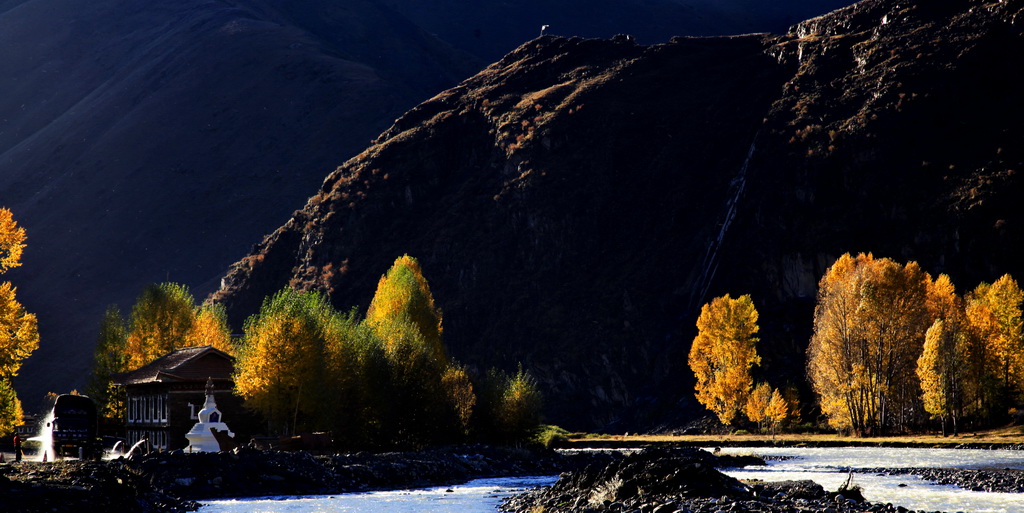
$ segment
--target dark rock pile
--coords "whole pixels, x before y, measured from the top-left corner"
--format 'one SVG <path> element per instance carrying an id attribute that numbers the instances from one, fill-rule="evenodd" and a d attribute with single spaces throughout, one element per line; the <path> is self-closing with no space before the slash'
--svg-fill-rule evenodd
<path id="1" fill-rule="evenodd" d="M 876 468 L 858 470 L 858 472 L 891 475 L 915 475 L 932 482 L 943 485 L 952 485 L 974 491 L 1012 493 L 1024 493 L 1024 470 L 1016 469 L 967 469 L 945 468 Z"/>
<path id="2" fill-rule="evenodd" d="M 537 451 L 476 445 L 411 452 L 375 454 L 363 453 L 323 456 L 313 456 L 304 452 L 263 451 L 244 448 L 231 452 L 192 454 L 176 453 L 156 453 L 128 463 L 154 486 L 191 499 L 222 497 L 262 496 L 292 494 L 324 494 L 454 484 L 481 477 L 540 474 L 555 474 L 598 460 L 609 460 L 611 456 L 598 454 L 566 456 L 550 451 Z"/>
<path id="3" fill-rule="evenodd" d="M 150 483 L 146 477 L 139 474 L 123 462 L 69 462 L 0 464 L 0 510 L 23 513 L 73 511 L 77 512 L 92 511 L 158 513 L 175 513 L 195 510 L 199 505 L 190 500 L 184 500 Z"/>
<path id="4" fill-rule="evenodd" d="M 865 502 L 856 489 L 828 493 L 819 485 L 810 481 L 799 481 L 745 484 L 716 470 L 716 457 L 696 449 L 648 449 L 603 465 L 592 465 L 582 470 L 565 474 L 552 487 L 536 489 L 507 499 L 500 508 L 507 513 L 524 513 L 534 511 L 584 513 L 610 512 L 667 513 L 698 512 L 832 512 L 837 513 L 907 511 L 903 508 Z"/>

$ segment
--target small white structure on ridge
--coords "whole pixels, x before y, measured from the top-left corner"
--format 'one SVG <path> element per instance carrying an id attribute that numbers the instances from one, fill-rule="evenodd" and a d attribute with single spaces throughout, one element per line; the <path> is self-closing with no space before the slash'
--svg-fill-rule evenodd
<path id="1" fill-rule="evenodd" d="M 185 436 L 189 440 L 190 444 L 186 450 L 188 452 L 217 452 L 221 450 L 220 445 L 214 435 L 212 430 L 219 432 L 226 432 L 229 437 L 234 437 L 234 434 L 222 420 L 222 414 L 217 408 L 213 395 L 213 388 L 212 379 L 208 379 L 206 387 L 206 396 L 204 406 L 198 415 L 199 420 Z"/>

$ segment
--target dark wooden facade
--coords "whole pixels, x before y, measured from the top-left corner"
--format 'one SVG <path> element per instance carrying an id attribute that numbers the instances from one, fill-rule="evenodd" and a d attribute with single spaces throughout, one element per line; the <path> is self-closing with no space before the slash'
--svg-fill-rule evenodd
<path id="1" fill-rule="evenodd" d="M 118 376 L 114 382 L 126 388 L 126 433 L 128 448 L 146 437 L 154 450 L 173 450 L 188 447 L 185 435 L 198 420 L 197 414 L 203 408 L 207 380 L 212 381 L 218 409 L 223 413 L 224 419 L 236 434 L 236 439 L 246 431 L 245 426 L 251 423 L 251 416 L 243 408 L 241 399 L 233 394 L 232 377 L 234 358 L 227 354 L 210 346 L 202 346 L 177 349 L 141 368 Z"/>

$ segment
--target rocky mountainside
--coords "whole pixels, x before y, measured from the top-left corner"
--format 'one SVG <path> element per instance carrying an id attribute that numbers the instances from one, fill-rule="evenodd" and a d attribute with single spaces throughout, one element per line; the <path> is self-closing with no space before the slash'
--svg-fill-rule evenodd
<path id="1" fill-rule="evenodd" d="M 493 54 L 536 36 L 541 23 L 531 15 L 563 21 L 579 10 L 578 3 L 531 5 L 500 2 L 447 3 L 425 11 L 422 3 L 369 0 L 182 0 L 73 2 L 66 0 L 0 0 L 0 201 L 29 232 L 23 268 L 4 276 L 13 280 L 26 307 L 39 316 L 42 343 L 15 383 L 25 404 L 35 404 L 46 391 L 65 392 L 84 385 L 100 318 L 107 305 L 118 304 L 126 310 L 145 284 L 168 280 L 187 284 L 201 296 L 215 289 L 223 270 L 268 232 L 289 218 L 330 171 L 356 153 L 407 109 L 480 70 Z M 597 35 L 631 31 L 646 41 L 665 40 L 667 33 L 688 33 L 695 15 L 722 33 L 775 28 L 781 19 L 775 10 L 745 10 L 751 0 L 734 0 L 728 12 L 711 11 L 708 2 L 696 2 L 685 10 L 664 8 L 675 1 L 640 2 L 602 1 L 601 16 L 585 15 L 579 19 L 602 22 L 587 34 Z M 781 4 L 784 17 L 829 10 L 843 0 L 794 0 Z M 454 38 L 468 27 L 493 27 L 502 37 L 486 41 Z M 583 26 L 563 26 L 558 33 L 572 34 Z"/>
<path id="2" fill-rule="evenodd" d="M 605 41 L 541 36 L 469 79 L 408 112 L 364 151 L 331 174 L 302 210 L 232 267 L 214 298 L 226 304 L 235 323 L 255 311 L 264 297 L 287 285 L 327 290 L 338 307 L 366 306 L 379 276 L 403 252 L 419 257 L 444 316 L 446 341 L 455 357 L 478 368 L 524 364 L 540 379 L 549 404 L 549 420 L 571 427 L 645 428 L 677 423 L 697 410 L 685 358 L 699 306 L 715 295 L 752 293 L 760 310 L 766 372 L 776 385 L 801 378 L 817 279 L 837 255 L 850 250 L 919 261 L 928 271 L 949 273 L 962 288 L 1022 269 L 1020 181 L 1024 104 L 1018 89 L 1024 52 L 1024 1 L 869 0 L 799 24 L 787 34 L 677 39 L 646 47 L 624 36 Z"/>

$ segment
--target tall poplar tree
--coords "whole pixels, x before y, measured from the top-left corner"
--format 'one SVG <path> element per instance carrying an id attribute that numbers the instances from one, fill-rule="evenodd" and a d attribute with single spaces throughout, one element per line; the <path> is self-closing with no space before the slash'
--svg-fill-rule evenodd
<path id="1" fill-rule="evenodd" d="M 27 312 L 16 299 L 16 288 L 9 282 L 1 282 L 0 287 L 0 436 L 4 436 L 22 421 L 22 409 L 13 387 L 12 380 L 17 374 L 24 360 L 38 347 L 39 337 L 35 315 Z M 0 274 L 21 265 L 22 250 L 25 246 L 25 231 L 14 221 L 12 213 L 7 208 L 0 208 Z"/>
<path id="2" fill-rule="evenodd" d="M 326 358 L 325 326 L 334 312 L 325 296 L 317 292 L 299 292 L 286 288 L 264 301 L 259 313 L 249 318 L 245 323 L 243 340 L 236 363 L 234 378 L 236 392 L 245 399 L 247 406 L 262 413 L 275 432 L 296 434 L 300 428 L 323 429 L 318 414 L 325 398 L 321 394 L 327 377 L 324 373 Z"/>
<path id="3" fill-rule="evenodd" d="M 734 299 L 727 294 L 703 306 L 697 322 L 698 334 L 694 340 L 689 353 L 688 362 L 697 379 L 696 396 L 699 402 L 718 416 L 723 424 L 732 424 L 745 405 L 752 386 L 751 368 L 761 362 L 755 350 L 758 314 L 749 295 L 744 295 Z"/>
<path id="4" fill-rule="evenodd" d="M 409 255 L 404 255 L 396 260 L 386 274 L 381 277 L 375 293 L 367 311 L 366 321 L 386 344 L 390 347 L 404 338 L 419 338 L 434 358 L 440 361 L 447 360 L 442 339 L 442 313 L 436 306 L 429 286 L 418 261 Z M 404 329 L 413 329 L 416 333 L 408 334 L 401 334 Z"/>
<path id="5" fill-rule="evenodd" d="M 982 283 L 967 298 L 966 316 L 977 341 L 975 359 L 984 362 L 981 394 L 984 407 L 991 417 L 1003 415 L 1011 402 L 1024 391 L 1024 335 L 1022 331 L 1022 305 L 1024 294 L 1010 275 L 1004 275 L 992 284 Z"/>
<path id="6" fill-rule="evenodd" d="M 128 354 L 125 348 L 128 330 L 125 319 L 116 305 L 110 305 L 107 309 L 101 322 L 94 355 L 93 373 L 87 386 L 87 395 L 95 401 L 99 414 L 114 421 L 122 420 L 124 415 L 124 391 L 112 384 L 114 375 L 128 371 Z"/>

